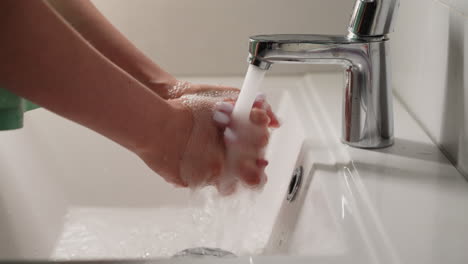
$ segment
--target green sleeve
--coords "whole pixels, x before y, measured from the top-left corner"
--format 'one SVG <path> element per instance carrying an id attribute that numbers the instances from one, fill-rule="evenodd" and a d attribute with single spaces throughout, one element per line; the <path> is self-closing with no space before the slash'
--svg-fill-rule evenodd
<path id="1" fill-rule="evenodd" d="M 23 118 L 24 112 L 34 109 L 38 108 L 38 106 L 0 87 L 0 130 L 7 130 L 18 129 L 23 127 Z"/>

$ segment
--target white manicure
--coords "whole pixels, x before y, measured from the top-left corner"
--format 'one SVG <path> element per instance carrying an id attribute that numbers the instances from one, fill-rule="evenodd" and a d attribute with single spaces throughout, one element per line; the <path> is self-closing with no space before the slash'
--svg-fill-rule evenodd
<path id="1" fill-rule="evenodd" d="M 221 102 L 216 104 L 216 109 L 219 110 L 224 111 L 229 113 L 233 111 L 234 107 L 232 104 L 225 102 Z"/>
<path id="2" fill-rule="evenodd" d="M 224 113 L 217 111 L 215 111 L 213 117 L 214 120 L 220 124 L 222 124 L 226 125 L 230 122 L 230 118 Z"/>
<path id="3" fill-rule="evenodd" d="M 237 135 L 229 128 L 227 128 L 224 133 L 225 138 L 230 141 L 233 142 L 237 140 Z"/>
<path id="4" fill-rule="evenodd" d="M 265 101 L 266 99 L 266 94 L 264 93 L 259 93 L 256 97 L 256 99 L 254 100 L 259 101 Z"/>

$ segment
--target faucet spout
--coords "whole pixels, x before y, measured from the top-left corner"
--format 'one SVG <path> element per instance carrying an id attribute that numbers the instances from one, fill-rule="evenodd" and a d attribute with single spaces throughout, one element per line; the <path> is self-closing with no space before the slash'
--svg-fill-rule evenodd
<path id="1" fill-rule="evenodd" d="M 399 4 L 399 0 L 356 0 L 348 27 L 349 34 L 361 37 L 378 36 L 383 36 L 389 33 L 393 32 L 394 24 Z"/>
<path id="2" fill-rule="evenodd" d="M 261 35 L 251 37 L 249 45 L 249 63 L 266 70 L 274 63 L 338 64 L 344 66 L 345 81 L 343 94 L 342 115 L 342 141 L 351 146 L 362 148 L 380 148 L 389 146 L 393 144 L 393 118 L 392 95 L 390 80 L 390 65 L 388 55 L 388 41 L 387 34 L 393 31 L 394 23 L 400 0 L 356 0 L 353 12 L 348 27 L 349 34 L 345 36 L 311 35 Z"/>
<path id="3" fill-rule="evenodd" d="M 250 37 L 249 50 L 249 63 L 266 70 L 274 63 L 327 64 L 355 65 L 360 67 L 367 63 L 369 47 L 387 40 L 385 37 L 375 38 L 371 41 L 343 36 L 321 35 L 276 34 L 278 35 L 259 35 Z"/>
<path id="4" fill-rule="evenodd" d="M 268 69 L 272 64 L 279 63 L 324 64 L 336 64 L 344 66 L 345 81 L 343 94 L 342 117 L 342 142 L 352 146 L 362 148 L 380 148 L 389 146 L 393 144 L 393 132 L 392 99 L 389 76 L 389 65 L 386 53 L 388 42 L 385 37 L 367 39 L 351 38 L 344 36 L 307 35 L 265 35 L 251 37 L 249 48 L 249 62 L 263 69 Z"/>

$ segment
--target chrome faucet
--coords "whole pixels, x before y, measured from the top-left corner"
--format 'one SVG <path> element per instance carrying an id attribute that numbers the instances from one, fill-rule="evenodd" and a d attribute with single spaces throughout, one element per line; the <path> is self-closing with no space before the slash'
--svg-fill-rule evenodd
<path id="1" fill-rule="evenodd" d="M 393 144 L 393 115 L 390 67 L 388 52 L 388 39 L 387 34 L 393 31 L 393 24 L 399 4 L 399 0 L 357 0 L 354 9 L 348 28 L 348 35 L 344 36 L 318 35 L 296 35 L 292 34 L 278 35 L 259 35 L 250 37 L 249 52 L 249 63 L 266 70 L 274 63 L 327 64 L 338 64 L 344 66 L 345 81 L 342 110 L 342 141 L 351 146 L 361 148 L 383 148 Z"/>

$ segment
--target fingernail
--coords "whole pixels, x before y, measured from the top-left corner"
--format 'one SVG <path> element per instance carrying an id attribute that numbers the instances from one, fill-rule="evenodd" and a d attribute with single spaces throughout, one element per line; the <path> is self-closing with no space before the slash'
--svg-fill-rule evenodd
<path id="1" fill-rule="evenodd" d="M 215 111 L 213 117 L 214 121 L 215 121 L 220 124 L 227 125 L 230 121 L 230 120 L 229 116 L 224 113 L 219 111 Z"/>
<path id="2" fill-rule="evenodd" d="M 265 101 L 266 99 L 266 94 L 264 93 L 259 93 L 256 97 L 256 99 L 254 100 L 259 101 Z"/>
<path id="3" fill-rule="evenodd" d="M 260 167 L 266 167 L 269 163 L 267 160 L 263 159 L 257 159 L 256 162 L 257 166 Z"/>
<path id="4" fill-rule="evenodd" d="M 227 128 L 226 129 L 224 133 L 225 139 L 231 142 L 235 142 L 237 139 L 237 135 L 231 130 L 233 129 Z"/>
<path id="5" fill-rule="evenodd" d="M 228 113 L 231 113 L 233 111 L 234 107 L 233 105 L 227 102 L 218 102 L 217 104 L 216 102 L 215 109 Z"/>

